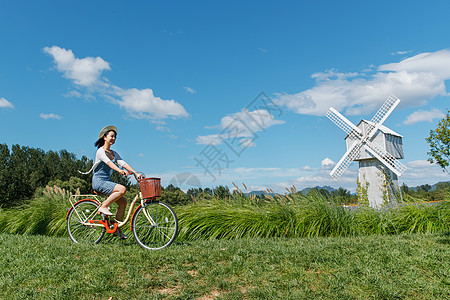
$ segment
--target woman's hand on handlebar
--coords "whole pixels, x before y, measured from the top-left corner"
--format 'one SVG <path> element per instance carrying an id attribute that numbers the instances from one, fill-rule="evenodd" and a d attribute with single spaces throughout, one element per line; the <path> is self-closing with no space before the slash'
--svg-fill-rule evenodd
<path id="1" fill-rule="evenodd" d="M 124 176 L 128 176 L 129 175 L 128 171 L 125 170 L 121 170 L 119 171 L 120 175 Z"/>
<path id="2" fill-rule="evenodd" d="M 135 175 L 133 176 L 137 179 L 136 180 L 142 179 L 143 177 L 143 175 L 139 173 L 135 172 L 128 171 L 125 175 Z M 124 169 L 123 171 L 125 171 Z"/>
<path id="3" fill-rule="evenodd" d="M 135 176 L 136 180 L 142 179 L 143 177 L 144 176 L 140 173 L 136 173 L 138 172 L 134 173 L 129 173 L 132 174 Z"/>

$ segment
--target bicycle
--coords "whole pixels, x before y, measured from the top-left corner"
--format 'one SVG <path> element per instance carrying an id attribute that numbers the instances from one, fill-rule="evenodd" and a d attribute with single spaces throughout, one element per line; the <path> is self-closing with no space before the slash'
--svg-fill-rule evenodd
<path id="1" fill-rule="evenodd" d="M 160 178 L 144 178 L 138 179 L 135 173 L 134 175 L 138 183 L 138 189 L 137 193 L 129 207 L 126 217 L 123 221 L 118 221 L 103 214 L 99 214 L 98 210 L 101 204 L 101 197 L 97 195 L 72 195 L 69 199 L 71 205 L 66 216 L 68 233 L 71 240 L 76 243 L 91 243 L 98 244 L 102 239 L 106 233 L 113 234 L 120 228 L 126 225 L 131 218 L 131 222 L 130 227 L 136 241 L 141 247 L 151 250 L 158 250 L 167 247 L 175 240 L 178 229 L 178 220 L 174 211 L 168 204 L 157 200 L 161 195 L 161 182 Z M 133 215 L 131 216 L 135 205 L 140 199 L 140 203 L 134 211 Z"/>

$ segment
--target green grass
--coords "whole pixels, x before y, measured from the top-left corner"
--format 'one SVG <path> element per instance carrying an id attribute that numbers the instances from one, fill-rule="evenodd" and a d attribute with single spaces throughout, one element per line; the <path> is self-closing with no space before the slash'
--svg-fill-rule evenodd
<path id="1" fill-rule="evenodd" d="M 411 234 L 387 236 L 295 238 L 265 238 L 203 241 L 176 243 L 161 251 L 148 251 L 141 248 L 131 239 L 124 241 L 112 239 L 93 245 L 74 244 L 66 237 L 0 234 L 0 299 L 215 299 L 408 299 L 450 299 L 450 234 L 435 234 Z"/>

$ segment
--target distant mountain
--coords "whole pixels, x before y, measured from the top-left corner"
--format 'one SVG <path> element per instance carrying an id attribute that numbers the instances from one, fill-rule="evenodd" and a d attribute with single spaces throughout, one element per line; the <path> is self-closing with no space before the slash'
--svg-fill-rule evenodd
<path id="1" fill-rule="evenodd" d="M 302 194 L 306 195 L 310 190 L 315 188 L 319 190 L 322 189 L 327 190 L 330 194 L 332 191 L 336 191 L 337 190 L 329 186 L 316 186 L 314 187 L 309 187 L 302 190 L 301 191 Z"/>
<path id="2" fill-rule="evenodd" d="M 302 194 L 306 195 L 311 189 L 316 188 L 320 190 L 320 189 L 324 189 L 331 193 L 331 192 L 337 190 L 329 186 L 317 186 L 315 187 L 309 187 L 304 189 L 300 191 Z M 275 193 L 268 193 L 264 191 L 253 191 L 245 194 L 250 195 L 256 195 L 262 197 L 263 197 L 264 194 L 269 194 L 267 195 L 273 196 L 277 194 Z"/>
<path id="3" fill-rule="evenodd" d="M 450 181 L 442 181 L 444 182 L 439 182 L 435 184 L 431 185 L 431 189 L 428 191 L 432 191 L 436 190 L 438 184 L 446 183 L 450 184 Z M 407 187 L 410 189 L 416 191 L 418 190 L 419 186 L 415 186 L 417 187 Z"/>
<path id="4" fill-rule="evenodd" d="M 315 188 L 321 190 L 319 189 L 324 189 L 328 191 L 330 193 L 337 190 L 335 188 L 328 186 L 317 186 L 313 187 L 309 187 L 304 189 L 300 191 L 303 195 L 306 195 L 311 189 Z M 273 197 L 277 193 L 268 193 L 264 191 L 253 191 L 245 194 L 248 195 L 256 195 L 262 197 L 263 197 L 264 194 L 267 194 Z M 445 182 L 441 182 L 431 185 L 431 187 L 430 191 L 434 191 L 436 188 L 438 184 L 446 183 L 450 184 L 450 181 L 443 181 Z M 418 187 L 419 186 L 415 187 L 407 187 L 410 189 L 417 191 Z"/>

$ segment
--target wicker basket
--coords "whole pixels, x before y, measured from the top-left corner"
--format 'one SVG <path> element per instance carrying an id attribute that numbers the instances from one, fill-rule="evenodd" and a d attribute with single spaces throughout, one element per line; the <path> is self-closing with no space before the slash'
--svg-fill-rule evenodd
<path id="1" fill-rule="evenodd" d="M 139 180 L 140 189 L 142 194 L 142 197 L 145 199 L 152 198 L 161 197 L 161 179 L 159 178 L 144 178 Z"/>

